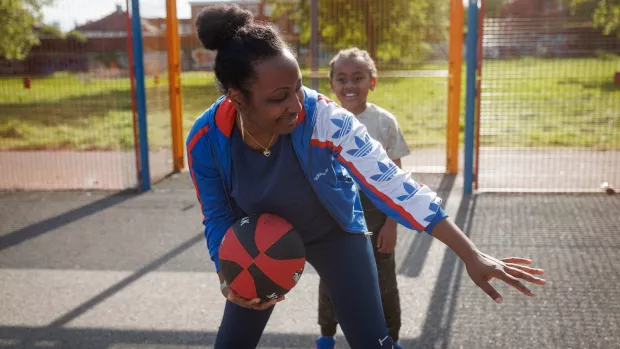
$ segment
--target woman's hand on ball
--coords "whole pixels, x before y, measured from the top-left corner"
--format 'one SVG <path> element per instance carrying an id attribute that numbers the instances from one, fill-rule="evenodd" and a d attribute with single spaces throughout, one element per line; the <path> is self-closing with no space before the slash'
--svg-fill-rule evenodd
<path id="1" fill-rule="evenodd" d="M 285 297 L 283 296 L 277 299 L 271 300 L 269 302 L 261 303 L 261 299 L 257 298 L 250 300 L 248 300 L 240 296 L 227 286 L 222 289 L 223 295 L 230 301 L 240 306 L 248 308 L 255 310 L 265 310 L 271 307 L 277 303 L 285 299 Z"/>

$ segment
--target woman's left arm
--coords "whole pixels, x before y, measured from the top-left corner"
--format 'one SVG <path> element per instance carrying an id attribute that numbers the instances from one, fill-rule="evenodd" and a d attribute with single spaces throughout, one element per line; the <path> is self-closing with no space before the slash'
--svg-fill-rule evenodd
<path id="1" fill-rule="evenodd" d="M 370 137 L 365 126 L 361 123 L 349 112 L 333 103 L 322 100 L 319 102 L 315 133 L 319 142 L 330 144 L 335 153 L 338 160 L 346 169 L 376 206 L 400 224 L 408 228 L 420 232 L 425 231 L 429 232 L 438 221 L 446 217 L 440 208 L 441 200 L 431 188 L 416 182 L 408 171 L 403 171 L 390 159 L 380 143 Z"/>
<path id="2" fill-rule="evenodd" d="M 544 270 L 525 266 L 533 263 L 529 259 L 517 257 L 506 258 L 501 260 L 486 254 L 478 250 L 474 244 L 449 217 L 439 222 L 433 229 L 432 234 L 435 238 L 441 241 L 456 253 L 465 264 L 468 273 L 473 282 L 492 298 L 497 303 L 502 303 L 502 296 L 490 285 L 489 281 L 494 278 L 501 280 L 512 286 L 526 295 L 531 296 L 535 295 L 532 291 L 523 284 L 519 279 L 541 285 L 547 282 L 543 279 L 533 275 L 543 275 Z"/>
<path id="3" fill-rule="evenodd" d="M 427 232 L 448 246 L 462 259 L 473 282 L 486 292 L 495 302 L 502 303 L 502 297 L 488 282 L 494 277 L 509 284 L 529 296 L 535 295 L 521 283 L 520 279 L 543 285 L 545 280 L 532 275 L 543 275 L 543 270 L 524 266 L 533 263 L 528 259 L 516 257 L 500 260 L 479 251 L 473 243 L 440 208 L 441 200 L 434 191 L 411 178 L 410 172 L 402 170 L 391 161 L 380 144 L 369 136 L 365 127 L 350 112 L 322 100 L 322 112 L 317 121 L 318 135 L 333 145 L 338 160 L 356 180 L 362 189 L 381 210 L 401 224 L 411 229 Z"/>

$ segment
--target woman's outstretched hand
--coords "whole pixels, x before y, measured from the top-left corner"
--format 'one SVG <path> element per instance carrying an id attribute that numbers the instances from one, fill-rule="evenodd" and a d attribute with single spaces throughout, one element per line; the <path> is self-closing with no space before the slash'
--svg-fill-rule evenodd
<path id="1" fill-rule="evenodd" d="M 464 260 L 468 274 L 474 283 L 492 298 L 496 302 L 502 304 L 502 297 L 489 283 L 491 279 L 495 278 L 503 281 L 512 286 L 524 294 L 530 296 L 536 295 L 520 281 L 522 280 L 539 285 L 544 285 L 547 281 L 534 275 L 544 275 L 544 270 L 526 266 L 532 264 L 532 260 L 518 257 L 505 258 L 501 260 L 481 252 L 477 252 L 473 258 Z"/>
<path id="2" fill-rule="evenodd" d="M 480 252 L 473 243 L 454 223 L 450 218 L 445 218 L 435 226 L 432 232 L 433 236 L 444 243 L 456 253 L 466 265 L 467 271 L 473 282 L 489 295 L 492 299 L 498 303 L 502 303 L 502 296 L 488 283 L 491 279 L 496 278 L 502 280 L 528 296 L 534 296 L 534 293 L 522 284 L 521 279 L 535 284 L 542 285 L 547 281 L 534 275 L 543 275 L 544 270 L 526 266 L 532 264 L 531 260 L 517 257 L 507 258 L 500 260 L 487 254 Z"/>

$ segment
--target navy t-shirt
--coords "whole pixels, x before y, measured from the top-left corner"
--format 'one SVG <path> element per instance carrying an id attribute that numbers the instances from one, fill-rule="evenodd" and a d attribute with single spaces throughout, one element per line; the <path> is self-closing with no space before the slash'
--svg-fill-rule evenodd
<path id="1" fill-rule="evenodd" d="M 339 228 L 338 223 L 323 206 L 304 174 L 294 150 L 290 135 L 280 136 L 270 149 L 272 154 L 268 157 L 264 156 L 262 151 L 255 151 L 245 144 L 237 128 L 232 131 L 231 142 L 232 172 L 232 190 L 231 195 L 239 207 L 247 214 L 271 213 L 281 217 L 290 223 L 300 234 L 304 242 L 309 242 Z"/>

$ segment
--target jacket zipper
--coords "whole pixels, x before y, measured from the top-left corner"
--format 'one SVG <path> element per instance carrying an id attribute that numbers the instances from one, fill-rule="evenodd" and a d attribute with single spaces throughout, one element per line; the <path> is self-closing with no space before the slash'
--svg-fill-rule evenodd
<path id="1" fill-rule="evenodd" d="M 344 227 L 343 226 L 340 222 L 332 213 L 327 207 L 321 198 L 316 191 L 311 179 L 311 175 L 310 171 L 311 165 L 312 151 L 311 144 L 309 144 L 308 159 L 308 167 L 306 175 L 308 181 L 314 193 L 321 203 L 326 210 L 334 220 L 340 227 L 343 230 L 350 233 L 358 233 L 360 232 L 353 231 L 348 229 Z M 295 153 L 297 156 L 299 162 L 301 163 L 299 156 L 295 150 Z"/>

